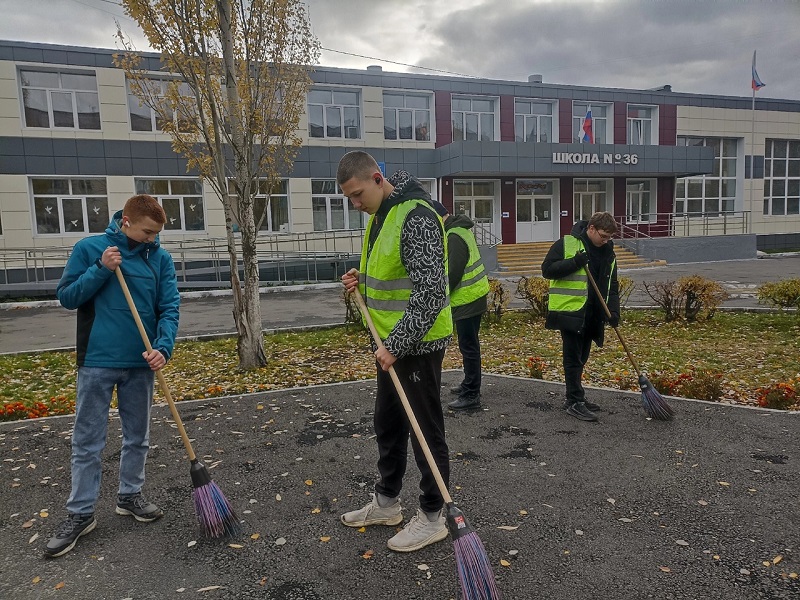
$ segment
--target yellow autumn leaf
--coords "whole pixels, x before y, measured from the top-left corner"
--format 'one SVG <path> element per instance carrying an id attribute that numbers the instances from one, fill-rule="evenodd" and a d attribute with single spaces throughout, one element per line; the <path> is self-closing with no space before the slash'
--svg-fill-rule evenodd
<path id="1" fill-rule="evenodd" d="M 260 534 L 259 533 L 255 533 L 250 536 L 250 538 L 253 540 L 258 540 L 260 536 Z"/>
<path id="2" fill-rule="evenodd" d="M 307 479 L 306 481 L 305 479 L 305 484 L 309 486 L 313 485 L 313 481 L 311 479 Z"/>
<path id="3" fill-rule="evenodd" d="M 54 586 L 54 589 L 59 590 L 57 589 L 62 589 L 65 585 L 64 581 L 60 582 Z"/>
<path id="4" fill-rule="evenodd" d="M 317 514 L 321 512 L 321 509 L 317 507 L 316 507 L 310 512 L 313 514 Z"/>
<path id="5" fill-rule="evenodd" d="M 511 563 L 508 561 L 504 559 L 501 559 L 500 562 L 501 565 L 505 567 L 510 567 Z"/>
<path id="6" fill-rule="evenodd" d="M 798 574 L 795 572 L 791 572 L 789 575 L 789 577 L 793 579 L 797 579 L 798 578 Z"/>
<path id="7" fill-rule="evenodd" d="M 764 561 L 763 560 L 762 565 L 766 567 L 769 567 L 773 564 L 769 561 Z"/>
<path id="8" fill-rule="evenodd" d="M 519 514 L 524 516 L 525 515 L 529 514 L 528 513 L 525 509 L 519 511 Z"/>
<path id="9" fill-rule="evenodd" d="M 659 569 L 663 572 L 667 573 L 671 572 L 671 569 L 668 567 L 664 566 L 660 566 Z"/>
<path id="10" fill-rule="evenodd" d="M 723 481 L 718 481 L 719 485 L 727 487 L 730 486 L 730 483 Z"/>
<path id="11" fill-rule="evenodd" d="M 366 527 L 362 527 L 357 530 L 360 533 L 364 533 L 366 531 Z"/>
<path id="12" fill-rule="evenodd" d="M 715 555 L 717 554 L 713 555 L 713 557 L 715 560 L 719 560 L 720 559 L 720 555 Z"/>
<path id="13" fill-rule="evenodd" d="M 320 539 L 321 542 L 326 543 L 330 541 L 331 537 L 329 536 L 324 536 L 320 537 Z"/>
<path id="14" fill-rule="evenodd" d="M 232 544 L 228 544 L 228 547 L 236 549 L 240 549 L 244 547 L 243 546 L 239 544 L 235 544 L 231 543 Z"/>
<path id="15" fill-rule="evenodd" d="M 32 579 L 32 583 L 37 584 L 42 581 L 40 576 L 37 576 Z"/>
<path id="16" fill-rule="evenodd" d="M 39 515 L 41 518 L 46 518 L 50 515 L 49 514 L 48 512 L 43 510 L 43 511 L 40 512 Z"/>
<path id="17" fill-rule="evenodd" d="M 783 557 L 782 555 L 777 555 L 774 559 L 773 557 L 772 563 L 773 565 L 777 564 L 782 561 Z"/>
<path id="18" fill-rule="evenodd" d="M 264 408 L 264 406 L 260 404 L 258 406 L 257 404 L 256 410 L 263 410 Z"/>
<path id="19" fill-rule="evenodd" d="M 369 549 L 362 555 L 362 558 L 367 559 L 367 560 L 373 557 L 374 551 L 375 550 Z"/>

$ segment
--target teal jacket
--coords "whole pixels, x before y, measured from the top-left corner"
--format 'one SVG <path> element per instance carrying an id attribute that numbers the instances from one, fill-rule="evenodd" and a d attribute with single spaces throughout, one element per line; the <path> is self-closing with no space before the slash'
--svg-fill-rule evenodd
<path id="1" fill-rule="evenodd" d="M 171 356 L 178 328 L 180 298 L 173 261 L 169 253 L 160 247 L 158 238 L 152 243 L 142 243 L 129 250 L 128 238 L 121 230 L 122 211 L 118 211 L 113 217 L 105 233 L 85 238 L 77 242 L 73 248 L 56 291 L 58 299 L 66 309 L 78 309 L 76 345 L 78 366 L 116 368 L 147 368 L 148 364 L 142 356 L 145 347 L 116 276 L 101 263 L 102 254 L 108 246 L 118 246 L 122 256 L 121 268 L 153 348 L 159 350 L 168 361 Z"/>

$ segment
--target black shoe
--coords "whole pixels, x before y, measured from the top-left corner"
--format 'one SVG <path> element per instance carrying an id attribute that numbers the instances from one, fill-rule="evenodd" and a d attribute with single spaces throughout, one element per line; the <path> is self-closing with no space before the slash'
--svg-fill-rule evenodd
<path id="1" fill-rule="evenodd" d="M 587 408 L 585 402 L 578 402 L 572 404 L 568 407 L 566 409 L 567 414 L 584 421 L 597 421 L 597 416 Z"/>
<path id="2" fill-rule="evenodd" d="M 70 514 L 67 519 L 61 522 L 56 532 L 46 545 L 44 552 L 47 557 L 58 557 L 72 550 L 79 538 L 84 535 L 92 531 L 96 526 L 96 521 L 93 514 L 84 515 L 74 514 Z"/>
<path id="3" fill-rule="evenodd" d="M 458 399 L 452 402 L 448 403 L 448 407 L 452 410 L 472 410 L 481 408 L 481 395 L 479 394 L 469 396 L 461 395 Z"/>
<path id="4" fill-rule="evenodd" d="M 590 411 L 594 412 L 602 410 L 601 408 L 598 404 L 591 402 L 587 400 L 584 400 L 584 404 L 586 408 Z"/>
<path id="5" fill-rule="evenodd" d="M 458 395 L 460 396 L 463 392 L 463 387 L 460 385 L 452 387 L 449 390 L 451 394 Z"/>
<path id="6" fill-rule="evenodd" d="M 162 517 L 164 513 L 159 507 L 145 499 L 140 492 L 138 494 L 127 496 L 118 496 L 117 506 L 115 510 L 116 514 L 125 516 L 129 515 L 134 517 L 137 521 L 144 522 L 150 522 L 158 519 Z"/>

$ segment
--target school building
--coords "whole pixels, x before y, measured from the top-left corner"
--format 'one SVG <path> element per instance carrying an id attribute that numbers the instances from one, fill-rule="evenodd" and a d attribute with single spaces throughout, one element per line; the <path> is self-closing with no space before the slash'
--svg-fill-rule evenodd
<path id="1" fill-rule="evenodd" d="M 486 245 L 558 240 L 576 221 L 602 209 L 613 213 L 620 226 L 620 240 L 646 253 L 698 254 L 700 248 L 716 249 L 728 257 L 739 248 L 800 248 L 800 101 L 756 98 L 753 111 L 751 95 L 736 97 L 675 92 L 668 85 L 646 90 L 554 85 L 533 74 L 525 81 L 505 81 L 437 75 L 389 73 L 376 66 L 361 70 L 317 67 L 298 132 L 304 142 L 292 169 L 277 190 L 262 189 L 258 200 L 267 211 L 260 232 L 272 252 L 289 243 L 295 251 L 358 253 L 365 217 L 350 206 L 334 181 L 338 159 L 348 150 L 363 149 L 374 155 L 388 175 L 401 168 L 416 176 L 453 213 L 469 215 L 478 225 L 478 238 Z M 0 40 L 0 266 L 6 276 L 24 257 L 62 257 L 80 237 L 104 231 L 110 216 L 134 193 L 147 192 L 160 200 L 169 218 L 161 239 L 170 250 L 224 248 L 225 229 L 222 205 L 208 185 L 186 170 L 186 160 L 175 154 L 154 113 L 130 93 L 124 72 L 113 65 L 114 50 Z M 157 54 L 147 55 L 155 86 L 166 82 Z M 744 236 L 725 246 L 724 238 Z"/>

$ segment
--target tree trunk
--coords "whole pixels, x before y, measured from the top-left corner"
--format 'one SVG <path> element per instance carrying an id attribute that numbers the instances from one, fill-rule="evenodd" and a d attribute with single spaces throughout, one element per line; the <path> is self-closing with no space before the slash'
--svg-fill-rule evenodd
<path id="1" fill-rule="evenodd" d="M 244 151 L 246 147 L 240 111 L 240 100 L 238 92 L 233 39 L 230 25 L 231 13 L 231 0 L 217 0 L 227 100 L 226 115 L 230 122 L 239 207 L 239 223 L 241 235 L 245 282 L 243 291 L 239 281 L 235 242 L 232 231 L 228 227 L 228 243 L 231 260 L 231 280 L 234 304 L 234 317 L 238 334 L 237 348 L 240 368 L 250 370 L 267 364 L 263 341 L 259 292 L 260 280 L 256 249 L 257 233 L 255 226 L 249 171 L 250 155 Z"/>

